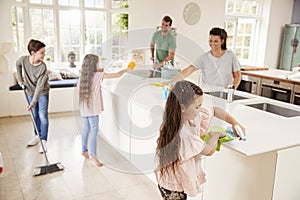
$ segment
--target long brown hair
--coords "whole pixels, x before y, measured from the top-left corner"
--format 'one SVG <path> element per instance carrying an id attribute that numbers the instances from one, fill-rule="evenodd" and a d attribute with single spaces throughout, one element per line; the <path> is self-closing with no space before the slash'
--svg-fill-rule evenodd
<path id="1" fill-rule="evenodd" d="M 180 137 L 179 133 L 181 129 L 183 124 L 182 113 L 182 105 L 187 107 L 194 101 L 197 96 L 202 96 L 203 92 L 200 87 L 196 85 L 191 82 L 183 80 L 176 83 L 172 89 L 167 99 L 163 117 L 163 122 L 160 129 L 160 134 L 157 140 L 156 157 L 158 160 L 158 166 L 161 174 L 168 172 L 169 168 L 175 172 L 175 167 L 178 163 L 180 143 Z"/>
<path id="2" fill-rule="evenodd" d="M 89 102 L 92 86 L 93 81 L 93 77 L 95 73 L 97 70 L 97 66 L 99 59 L 97 55 L 91 54 L 87 54 L 84 58 L 82 65 L 82 69 L 80 79 L 79 98 L 79 102 L 80 104 L 84 102 L 85 103 L 89 106 Z"/>

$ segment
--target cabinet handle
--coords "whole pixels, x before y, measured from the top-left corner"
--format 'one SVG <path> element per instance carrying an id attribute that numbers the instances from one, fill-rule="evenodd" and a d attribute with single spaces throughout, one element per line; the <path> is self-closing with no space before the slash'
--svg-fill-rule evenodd
<path id="1" fill-rule="evenodd" d="M 300 95 L 296 94 L 293 96 L 300 98 Z"/>
<path id="2" fill-rule="evenodd" d="M 272 92 L 273 91 L 284 93 L 287 93 L 287 91 L 278 89 L 272 88 Z"/>

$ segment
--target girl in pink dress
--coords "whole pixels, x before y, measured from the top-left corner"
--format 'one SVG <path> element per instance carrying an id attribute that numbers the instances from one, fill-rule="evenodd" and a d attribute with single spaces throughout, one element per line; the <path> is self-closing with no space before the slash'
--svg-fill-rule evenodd
<path id="1" fill-rule="evenodd" d="M 189 196 L 195 196 L 201 192 L 201 185 L 206 181 L 205 174 L 202 169 L 201 162 L 201 157 L 212 155 L 215 151 L 219 137 L 224 137 L 226 133 L 212 132 L 209 140 L 206 144 L 199 136 L 206 134 L 210 125 L 211 121 L 214 116 L 227 122 L 233 125 L 238 125 L 244 129 L 236 120 L 227 113 L 221 109 L 212 107 L 206 108 L 202 107 L 203 97 L 203 92 L 200 87 L 188 81 L 183 80 L 176 83 L 169 94 L 164 111 L 163 122 L 160 129 L 160 134 L 157 143 L 156 153 L 157 165 L 155 173 L 161 195 L 166 200 L 185 200 Z"/>
<path id="2" fill-rule="evenodd" d="M 98 68 L 99 62 L 99 58 L 97 55 L 89 54 L 84 57 L 80 79 L 79 86 L 79 102 L 80 112 L 83 119 L 84 125 L 84 129 L 82 135 L 82 155 L 87 158 L 91 160 L 99 167 L 104 166 L 98 159 L 96 155 L 97 151 L 97 141 L 99 120 L 99 116 L 103 110 L 103 103 L 101 87 L 102 82 L 104 78 L 115 78 L 119 77 L 125 73 L 127 69 L 115 73 L 105 74 L 103 68 Z M 90 143 L 90 151 L 88 151 L 88 140 L 89 134 L 91 134 Z"/>

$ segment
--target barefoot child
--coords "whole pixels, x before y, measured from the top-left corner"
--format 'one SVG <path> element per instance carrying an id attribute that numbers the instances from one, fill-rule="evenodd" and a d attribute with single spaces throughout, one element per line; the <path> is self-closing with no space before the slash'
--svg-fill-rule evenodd
<path id="1" fill-rule="evenodd" d="M 103 103 L 101 87 L 102 82 L 104 78 L 115 78 L 119 77 L 125 73 L 127 69 L 120 71 L 116 73 L 108 74 L 104 73 L 104 68 L 98 68 L 99 64 L 99 58 L 97 55 L 89 54 L 84 57 L 80 79 L 79 86 L 79 100 L 80 112 L 83 119 L 84 125 L 84 129 L 82 135 L 82 155 L 92 161 L 99 167 L 104 166 L 98 159 L 96 155 L 97 151 L 97 138 L 98 132 L 99 116 L 103 110 Z M 88 151 L 88 140 L 89 134 L 91 134 L 90 143 L 90 151 Z"/>

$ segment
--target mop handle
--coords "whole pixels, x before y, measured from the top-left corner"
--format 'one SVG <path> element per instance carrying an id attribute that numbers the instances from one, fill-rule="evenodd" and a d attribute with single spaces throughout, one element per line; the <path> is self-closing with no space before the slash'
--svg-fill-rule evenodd
<path id="1" fill-rule="evenodd" d="M 32 123 L 33 121 L 34 128 L 36 131 L 39 137 L 41 144 L 44 154 L 47 166 L 48 165 L 50 165 L 49 161 L 46 155 L 45 149 L 43 143 L 41 141 L 41 136 L 36 124 L 32 111 L 31 107 L 29 110 L 31 115 Z M 24 91 L 25 97 L 28 103 L 29 106 L 30 104 L 29 100 L 27 96 L 28 96 L 26 90 L 26 86 L 23 84 L 22 83 L 21 87 Z"/>

